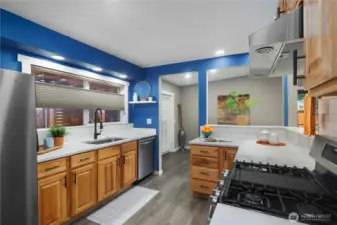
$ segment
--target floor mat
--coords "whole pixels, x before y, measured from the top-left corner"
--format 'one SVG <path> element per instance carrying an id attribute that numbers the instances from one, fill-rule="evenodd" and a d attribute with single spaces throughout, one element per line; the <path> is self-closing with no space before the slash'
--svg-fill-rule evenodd
<path id="1" fill-rule="evenodd" d="M 154 197 L 159 193 L 159 191 L 137 186 L 136 186 L 121 195 L 105 206 L 88 216 L 87 219 L 101 225 L 121 225 L 127 221 L 131 217 L 144 206 Z"/>

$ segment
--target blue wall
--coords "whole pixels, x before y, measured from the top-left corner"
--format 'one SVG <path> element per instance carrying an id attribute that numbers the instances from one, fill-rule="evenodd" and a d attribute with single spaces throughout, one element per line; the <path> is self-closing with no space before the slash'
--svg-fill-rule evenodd
<path id="1" fill-rule="evenodd" d="M 207 70 L 212 69 L 224 68 L 226 67 L 247 65 L 249 63 L 248 54 L 240 54 L 236 55 L 215 58 L 192 61 L 167 65 L 148 68 L 145 68 L 145 78 L 150 84 L 152 88 L 152 96 L 158 101 L 159 93 L 158 87 L 159 83 L 159 77 L 164 75 L 189 72 L 197 72 L 199 80 L 198 86 L 199 94 L 199 126 L 205 125 L 207 120 L 206 115 L 207 107 Z M 136 127 L 155 128 L 159 133 L 159 117 L 158 104 L 148 104 L 150 105 L 133 106 L 129 109 L 130 113 L 130 118 Z M 159 169 L 159 144 L 157 139 L 156 144 L 156 168 Z M 151 125 L 146 124 L 146 119 L 151 117 L 152 121 Z M 130 99 L 132 98 L 132 94 L 130 94 Z M 134 86 L 135 82 L 133 82 L 132 87 Z"/>
<path id="2" fill-rule="evenodd" d="M 25 52 L 48 58 L 52 55 L 60 55 L 66 58 L 68 60 L 58 63 L 73 65 L 83 68 L 92 68 L 92 66 L 97 66 L 105 69 L 101 74 L 111 76 L 110 72 L 115 72 L 127 74 L 130 80 L 135 79 L 144 79 L 143 69 L 138 66 L 88 45 L 49 29 L 26 19 L 4 10 L 0 8 L 0 14 L 1 18 L 0 23 L 1 33 L 1 57 L 6 58 L 1 61 L 1 68 L 10 68 L 15 64 L 11 59 L 14 57 L 9 56 L 10 52 Z M 8 49 L 3 52 L 4 46 Z"/>
<path id="3" fill-rule="evenodd" d="M 50 55 L 61 55 L 67 59 L 64 61 L 57 61 L 57 63 L 83 69 L 88 69 L 94 66 L 98 66 L 104 69 L 101 75 L 111 76 L 111 72 L 117 72 L 127 74 L 131 83 L 129 96 L 131 101 L 135 84 L 140 80 L 147 80 L 152 86 L 152 96 L 158 101 L 159 92 L 158 88 L 160 76 L 177 73 L 192 72 L 197 72 L 199 77 L 199 126 L 204 125 L 206 121 L 207 70 L 235 66 L 248 65 L 248 54 L 242 54 L 173 64 L 147 68 L 141 68 L 124 60 L 68 37 L 26 19 L 4 10 L 0 9 L 0 14 L 1 18 L 0 23 L 1 35 L 0 68 L 21 71 L 21 63 L 17 62 L 17 54 L 22 54 L 54 61 L 50 59 Z M 130 105 L 129 110 L 129 120 L 134 123 L 135 127 L 150 128 L 154 128 L 158 130 L 159 117 L 158 116 L 158 104 L 153 104 L 149 105 Z M 156 140 L 156 169 L 158 170 L 159 149 L 158 137 Z M 152 119 L 152 124 L 147 126 L 146 122 L 147 117 Z"/>

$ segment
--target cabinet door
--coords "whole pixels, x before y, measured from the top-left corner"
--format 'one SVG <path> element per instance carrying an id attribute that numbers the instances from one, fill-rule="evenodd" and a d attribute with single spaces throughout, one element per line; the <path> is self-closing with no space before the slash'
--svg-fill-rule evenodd
<path id="1" fill-rule="evenodd" d="M 223 166 L 224 168 L 222 169 L 228 169 L 228 170 L 232 169 L 232 165 L 235 159 L 236 154 L 236 150 L 232 149 L 224 149 L 223 151 L 223 155 L 224 159 L 223 162 Z"/>
<path id="2" fill-rule="evenodd" d="M 77 168 L 72 170 L 73 179 L 72 190 L 72 214 L 75 215 L 87 209 L 96 204 L 96 192 L 97 184 L 95 172 L 96 172 L 95 166 L 97 165 L 93 163 L 88 165 Z"/>
<path id="3" fill-rule="evenodd" d="M 120 190 L 120 155 L 112 157 L 99 161 L 98 164 L 98 201 L 100 201 L 116 193 Z"/>
<path id="4" fill-rule="evenodd" d="M 336 71 L 336 65 L 335 61 L 337 54 L 337 45 L 336 41 L 337 35 L 337 29 L 335 23 L 337 19 L 336 11 L 337 9 L 337 1 L 325 0 L 305 0 L 306 11 L 305 26 L 306 73 L 306 77 L 304 83 L 304 89 L 311 89 L 337 76 Z"/>
<path id="5" fill-rule="evenodd" d="M 126 153 L 124 153 L 124 157 L 123 174 L 123 187 L 129 186 L 130 185 L 137 180 L 137 150 L 133 150 Z"/>
<path id="6" fill-rule="evenodd" d="M 67 219 L 67 190 L 66 186 L 67 184 L 67 180 L 66 173 L 65 172 L 58 174 L 54 175 L 47 178 L 41 179 L 38 182 L 38 192 L 39 214 L 39 225 L 53 225 L 60 224 Z"/>

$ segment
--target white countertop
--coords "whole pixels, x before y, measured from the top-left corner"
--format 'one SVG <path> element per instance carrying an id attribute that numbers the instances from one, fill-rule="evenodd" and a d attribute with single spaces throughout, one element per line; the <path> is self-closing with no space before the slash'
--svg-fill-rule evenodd
<path id="1" fill-rule="evenodd" d="M 226 140 L 231 142 L 204 142 L 202 138 L 197 138 L 189 142 L 190 144 L 199 145 L 213 146 L 226 147 L 233 147 L 238 148 L 237 154 L 235 159 L 240 161 L 257 162 L 274 164 L 291 166 L 304 167 L 308 168 L 309 170 L 313 170 L 315 166 L 315 162 L 309 154 L 309 149 L 306 149 L 300 146 L 289 144 L 291 143 L 286 143 L 286 146 L 268 146 L 256 144 L 256 140 L 247 139 L 243 138 L 241 141 L 239 137 L 235 137 L 237 138 L 231 140 L 227 138 Z"/>
<path id="2" fill-rule="evenodd" d="M 142 131 L 143 130 L 138 128 L 136 129 L 130 129 L 125 131 L 121 131 L 110 133 L 104 133 L 104 137 L 98 137 L 101 139 L 108 137 L 113 137 L 126 138 L 119 141 L 103 144 L 88 144 L 83 142 L 93 140 L 93 138 L 85 137 L 77 139 L 72 139 L 68 141 L 65 141 L 64 146 L 60 149 L 52 152 L 37 156 L 37 161 L 38 163 L 52 160 L 65 157 L 82 153 L 96 150 L 111 146 L 117 145 L 145 138 L 151 137 L 156 135 L 155 129 L 149 129 Z"/>
<path id="3" fill-rule="evenodd" d="M 236 207 L 218 203 L 214 212 L 210 225 L 222 225 L 226 224 L 233 225 L 277 225 L 304 224 L 302 223 L 289 221 L 289 220 L 278 217 L 273 216 L 258 212 L 250 210 L 243 209 Z"/>
<path id="4" fill-rule="evenodd" d="M 286 146 L 268 146 L 256 144 L 256 140 L 242 135 L 235 136 L 225 138 L 226 140 L 231 142 L 204 142 L 202 138 L 197 138 L 191 141 L 190 144 L 211 146 L 228 147 L 233 147 L 238 148 L 235 160 L 266 163 L 290 166 L 305 167 L 310 170 L 314 170 L 315 165 L 315 161 L 309 154 L 309 149 L 303 148 L 303 147 L 286 142 Z M 278 225 L 301 224 L 303 223 L 295 223 L 288 220 L 254 211 L 218 203 L 212 218 L 210 225 L 223 225 L 224 223 L 234 225 Z"/>

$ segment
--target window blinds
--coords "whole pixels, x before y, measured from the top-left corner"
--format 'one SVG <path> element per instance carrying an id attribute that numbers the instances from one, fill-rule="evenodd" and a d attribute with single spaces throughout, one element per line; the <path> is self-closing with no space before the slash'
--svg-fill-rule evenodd
<path id="1" fill-rule="evenodd" d="M 52 108 L 84 109 L 92 109 L 101 108 L 107 110 L 124 110 L 124 96 L 122 95 L 106 92 L 96 91 L 79 88 L 69 87 L 49 84 L 36 82 L 36 107 L 41 108 L 45 107 Z"/>

